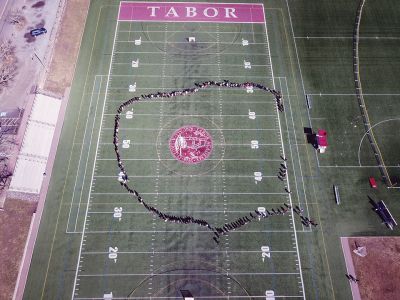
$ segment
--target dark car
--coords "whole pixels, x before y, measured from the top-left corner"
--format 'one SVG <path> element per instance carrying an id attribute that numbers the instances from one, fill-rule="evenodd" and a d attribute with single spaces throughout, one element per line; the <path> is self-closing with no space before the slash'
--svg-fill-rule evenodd
<path id="1" fill-rule="evenodd" d="M 44 28 L 36 28 L 38 29 L 34 29 L 30 31 L 31 36 L 35 37 L 36 36 L 43 35 L 41 34 L 47 33 L 47 30 Z"/>

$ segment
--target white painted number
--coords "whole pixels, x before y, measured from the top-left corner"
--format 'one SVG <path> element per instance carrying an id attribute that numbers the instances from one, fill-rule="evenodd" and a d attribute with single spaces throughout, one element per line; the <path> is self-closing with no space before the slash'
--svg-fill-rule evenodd
<path id="1" fill-rule="evenodd" d="M 118 247 L 109 247 L 109 253 L 108 255 L 109 259 L 114 260 L 115 264 L 117 262 L 118 252 Z"/>
<path id="2" fill-rule="evenodd" d="M 126 114 L 126 119 L 132 119 L 133 117 L 133 112 L 131 111 L 127 111 Z"/>
<path id="3" fill-rule="evenodd" d="M 258 149 L 259 148 L 258 141 L 259 140 L 252 140 L 251 143 L 251 149 Z"/>
<path id="4" fill-rule="evenodd" d="M 249 45 L 249 41 L 244 39 L 242 39 L 242 45 L 244 46 L 248 46 Z"/>
<path id="5" fill-rule="evenodd" d="M 137 61 L 133 60 L 132 61 L 132 68 L 138 68 L 139 64 L 139 59 L 135 60 Z"/>
<path id="6" fill-rule="evenodd" d="M 248 86 L 250 87 L 246 87 L 247 94 L 248 93 L 253 93 L 253 86 Z"/>
<path id="7" fill-rule="evenodd" d="M 113 299 L 113 295 L 111 291 L 110 293 L 104 294 L 103 297 L 104 300 L 112 300 Z"/>
<path id="8" fill-rule="evenodd" d="M 251 63 L 248 61 L 244 61 L 244 68 L 247 69 L 251 69 Z"/>
<path id="9" fill-rule="evenodd" d="M 266 298 L 264 299 L 269 300 L 275 300 L 275 296 L 274 291 L 270 290 L 266 290 L 265 294 Z"/>
<path id="10" fill-rule="evenodd" d="M 121 221 L 122 217 L 122 212 L 123 208 L 121 207 L 115 207 L 114 210 L 113 217 L 116 219 L 118 219 L 118 221 Z"/>
<path id="11" fill-rule="evenodd" d="M 136 92 L 136 81 L 133 85 L 129 85 L 129 92 Z"/>
<path id="12" fill-rule="evenodd" d="M 141 36 L 140 38 L 135 40 L 134 43 L 136 45 L 141 45 Z"/>
<path id="13" fill-rule="evenodd" d="M 254 176 L 255 184 L 256 184 L 262 180 L 262 173 L 260 172 L 254 172 Z"/>
<path id="14" fill-rule="evenodd" d="M 130 140 L 123 140 L 122 147 L 123 148 L 125 148 L 126 149 L 130 147 Z"/>
<path id="15" fill-rule="evenodd" d="M 250 112 L 250 108 L 248 114 L 249 115 L 249 119 L 253 119 L 252 120 L 256 119 L 256 113 L 251 111 Z"/>
<path id="16" fill-rule="evenodd" d="M 262 255 L 262 260 L 264 263 L 265 257 L 270 258 L 271 256 L 270 250 L 269 246 L 263 246 L 261 247 Z"/>

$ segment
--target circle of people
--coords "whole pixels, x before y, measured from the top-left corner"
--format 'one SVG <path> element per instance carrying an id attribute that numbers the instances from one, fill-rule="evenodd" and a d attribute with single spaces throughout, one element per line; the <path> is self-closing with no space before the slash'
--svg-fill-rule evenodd
<path id="1" fill-rule="evenodd" d="M 213 240 L 218 243 L 221 236 L 228 234 L 229 232 L 237 229 L 255 220 L 259 220 L 273 216 L 279 215 L 283 215 L 289 210 L 293 210 L 296 214 L 300 216 L 302 224 L 308 227 L 312 225 L 317 226 L 318 224 L 302 215 L 303 210 L 297 206 L 292 209 L 291 205 L 285 203 L 280 208 L 262 211 L 256 210 L 236 219 L 233 222 L 227 223 L 220 227 L 211 225 L 208 221 L 190 216 L 177 216 L 159 211 L 158 209 L 146 203 L 138 192 L 128 185 L 129 178 L 119 152 L 119 131 L 121 115 L 126 108 L 136 102 L 143 100 L 158 98 L 167 98 L 190 95 L 198 92 L 199 90 L 214 86 L 215 87 L 242 88 L 242 89 L 257 88 L 273 94 L 275 98 L 277 109 L 282 112 L 284 111 L 281 92 L 264 86 L 260 84 L 252 82 L 237 83 L 224 80 L 222 81 L 207 81 L 200 83 L 195 83 L 195 87 L 168 92 L 160 92 L 134 97 L 124 102 L 118 107 L 114 125 L 113 142 L 119 169 L 121 171 L 119 180 L 120 184 L 142 204 L 147 210 L 166 222 L 171 222 L 185 224 L 195 224 L 206 227 L 214 233 Z M 281 166 L 278 178 L 283 181 L 286 176 L 286 158 L 281 156 L 283 162 Z M 285 188 L 286 193 L 290 193 L 289 189 Z"/>

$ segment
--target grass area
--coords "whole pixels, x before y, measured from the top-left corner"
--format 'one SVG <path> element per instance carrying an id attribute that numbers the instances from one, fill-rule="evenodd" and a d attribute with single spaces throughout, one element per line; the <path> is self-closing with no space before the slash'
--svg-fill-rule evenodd
<path id="1" fill-rule="evenodd" d="M 92 1 L 60 144 L 24 297 L 30 299 L 102 298 L 105 293 L 113 292 L 114 297 L 176 297 L 177 290 L 185 288 L 220 299 L 228 295 L 245 299 L 265 297 L 265 290 L 273 290 L 276 296 L 313 299 L 349 299 L 351 294 L 340 247 L 339 236 L 380 235 L 397 235 L 399 230 L 388 231 L 370 209 L 367 194 L 385 201 L 396 217 L 400 209 L 395 197 L 396 189 L 386 189 L 378 179 L 379 190 L 371 190 L 368 185 L 368 176 L 380 177 L 367 141 L 361 142 L 364 134 L 354 90 L 352 67 L 352 34 L 357 3 L 307 0 L 289 1 L 275 0 L 264 3 L 268 37 L 263 24 L 140 23 L 124 22 L 117 23 L 118 1 Z M 257 91 L 210 88 L 189 96 L 137 103 L 133 107 L 134 119 L 121 119 L 120 140 L 130 140 L 130 147 L 120 151 L 133 184 L 146 201 L 164 211 L 203 218 L 217 225 L 229 221 L 261 206 L 272 208 L 291 202 L 300 206 L 320 225 L 314 229 L 304 227 L 294 215 L 279 216 L 251 224 L 231 233 L 216 246 L 210 232 L 196 226 L 165 223 L 151 215 L 122 189 L 116 179 L 118 170 L 112 145 L 112 130 L 115 111 L 120 103 L 136 95 L 192 87 L 197 81 L 228 79 L 235 82 L 254 81 L 281 90 L 284 96 L 285 113 L 277 113 L 272 95 Z M 367 2 L 361 28 L 360 63 L 365 98 L 372 123 L 377 125 L 375 134 L 392 175 L 397 173 L 396 132 L 400 108 L 396 104 L 399 92 L 396 86 L 398 54 L 396 48 L 398 28 L 384 18 L 400 8 L 391 0 L 384 3 Z M 206 129 L 214 139 L 214 149 L 209 159 L 198 165 L 187 166 L 173 159 L 168 148 L 169 138 L 175 130 L 186 124 L 196 124 Z M 325 128 L 328 132 L 329 147 L 326 154 L 317 154 L 305 140 L 303 127 Z M 282 150 L 288 159 L 288 182 L 282 182 L 276 178 Z M 332 191 L 333 183 L 339 186 L 342 199 L 340 207 L 335 204 Z M 270 246 L 271 258 L 261 261 L 261 246 Z M 184 42 L 188 34 L 195 34 L 197 41 L 206 41 L 195 46 Z M 307 110 L 304 94 L 312 94 L 312 108 Z M 263 173 L 262 181 L 255 183 L 254 171 Z M 259 141 L 259 149 L 251 149 L 251 140 Z M 252 69 L 244 69 L 244 60 L 252 62 Z M 121 221 L 113 212 L 122 207 Z M 292 192 L 289 196 L 283 189 L 288 183 Z M 139 68 L 132 68 L 132 60 L 139 60 Z M 137 92 L 129 92 L 129 86 L 135 83 Z M 249 119 L 249 111 L 256 113 L 256 119 Z M 250 46 L 242 46 L 242 39 L 249 40 Z M 377 35 L 383 39 L 362 39 Z M 133 45 L 141 37 L 142 45 Z"/>

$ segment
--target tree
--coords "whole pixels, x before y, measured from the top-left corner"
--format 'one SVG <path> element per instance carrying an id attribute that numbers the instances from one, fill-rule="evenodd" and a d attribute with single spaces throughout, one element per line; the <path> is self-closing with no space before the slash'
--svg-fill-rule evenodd
<path id="1" fill-rule="evenodd" d="M 15 48 L 11 41 L 10 40 L 4 41 L 0 43 L 0 91 L 2 91 L 4 87 L 6 87 L 11 80 L 16 76 L 17 66 L 17 60 L 14 52 Z"/>
<path id="2" fill-rule="evenodd" d="M 13 135 L 13 131 L 11 127 L 7 126 L 3 126 L 0 118 L 0 191 L 4 190 L 8 185 L 10 179 L 13 174 L 10 169 L 9 162 L 9 157 L 13 149 L 16 144 L 16 142 Z"/>
<path id="3" fill-rule="evenodd" d="M 12 10 L 8 16 L 8 21 L 10 24 L 17 25 L 15 26 L 19 29 L 25 28 L 24 27 L 26 24 L 26 19 L 20 9 L 15 9 L 17 10 Z"/>

